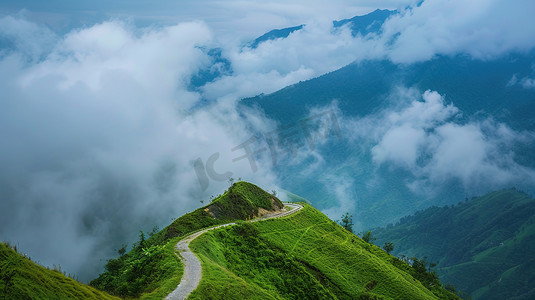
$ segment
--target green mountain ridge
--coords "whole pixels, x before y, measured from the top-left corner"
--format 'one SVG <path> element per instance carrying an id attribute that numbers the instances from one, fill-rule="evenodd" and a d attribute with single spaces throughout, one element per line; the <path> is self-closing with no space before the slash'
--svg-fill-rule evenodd
<path id="1" fill-rule="evenodd" d="M 254 184 L 243 182 L 235 182 L 227 191 L 213 199 L 211 203 L 192 212 L 188 213 L 177 219 L 164 229 L 145 240 L 140 236 L 140 240 L 135 244 L 132 250 L 116 259 L 111 259 L 106 265 L 106 271 L 89 283 L 98 288 L 122 297 L 130 297 L 146 299 L 161 299 L 171 292 L 179 283 L 183 267 L 181 262 L 175 254 L 174 247 L 179 240 L 192 233 L 202 229 L 239 220 L 245 220 L 253 218 L 261 213 L 261 209 L 268 211 L 276 211 L 283 207 L 282 202 L 276 197 L 262 190 Z"/>
<path id="2" fill-rule="evenodd" d="M 177 219 L 170 225 L 144 242 L 141 251 L 139 244 L 127 254 L 107 264 L 107 271 L 90 283 L 95 286 L 118 295 L 146 299 L 161 299 L 173 290 L 180 281 L 183 266 L 171 250 L 178 241 L 191 233 L 201 229 L 238 220 L 239 224 L 206 232 L 190 244 L 192 251 L 197 254 L 202 263 L 203 277 L 198 288 L 190 295 L 189 299 L 391 299 L 402 298 L 425 299 L 456 299 L 454 295 L 442 289 L 440 283 L 435 282 L 431 290 L 415 279 L 416 273 L 412 267 L 391 256 L 379 248 L 364 242 L 309 205 L 293 215 L 282 218 L 250 223 L 242 221 L 256 217 L 262 209 L 280 210 L 282 203 L 274 196 L 249 183 L 237 182 L 209 205 L 198 209 Z M 144 280 L 136 286 L 135 279 L 127 276 L 135 271 Z M 179 271 L 169 275 L 171 265 Z M 166 261 L 168 266 L 160 269 L 161 261 Z M 319 261 L 317 255 L 324 255 L 323 259 Z M 292 199 L 303 199 L 293 194 Z M 132 266 L 140 266 L 136 271 Z"/>
<path id="3" fill-rule="evenodd" d="M 388 241 L 395 243 L 395 253 L 409 256 L 426 257 L 431 261 L 437 263 L 437 270 L 443 282 L 452 284 L 461 290 L 471 294 L 474 299 L 511 299 L 515 297 L 519 299 L 532 299 L 535 295 L 534 285 L 535 281 L 535 216 L 535 199 L 524 193 L 513 189 L 509 189 L 490 193 L 453 206 L 428 208 L 409 217 L 402 218 L 398 224 L 384 228 L 373 230 L 379 245 Z"/>
<path id="4" fill-rule="evenodd" d="M 234 222 L 238 224 L 208 231 L 191 242 L 190 249 L 200 258 L 203 276 L 199 286 L 187 299 L 458 299 L 455 295 L 444 289 L 436 276 L 400 260 L 387 253 L 378 247 L 365 242 L 308 204 L 302 203 L 302 209 L 288 216 L 253 222 L 245 222 L 265 213 L 283 211 L 283 203 L 276 197 L 247 182 L 237 182 L 209 204 L 179 218 L 158 233 L 151 233 L 146 240 L 144 232 L 140 232 L 140 238 L 127 254 L 125 247 L 118 251 L 120 256 L 107 262 L 105 272 L 91 282 L 89 287 L 67 278 L 56 284 L 43 284 L 40 279 L 29 276 L 24 277 L 24 281 L 16 281 L 10 292 L 35 285 L 41 286 L 33 292 L 45 299 L 113 299 L 109 295 L 94 288 L 125 299 L 163 299 L 176 288 L 182 278 L 184 266 L 176 254 L 174 247 L 178 241 L 194 232 L 220 224 Z M 72 294 L 53 296 L 56 290 L 72 290 Z M 20 272 L 34 272 L 31 266 L 22 265 Z M 8 259 L 2 256 L 2 273 Z M 14 251 L 2 245 L 2 253 Z M 27 296 L 12 299 L 33 299 L 38 297 Z M 0 278 L 0 289 L 6 285 Z M 295 195 L 293 199 L 302 199 Z M 59 272 L 46 270 L 55 274 Z"/>

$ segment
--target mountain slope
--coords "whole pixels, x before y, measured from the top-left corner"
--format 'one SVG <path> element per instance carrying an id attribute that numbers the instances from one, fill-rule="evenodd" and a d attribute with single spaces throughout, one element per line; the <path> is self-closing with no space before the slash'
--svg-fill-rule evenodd
<path id="1" fill-rule="evenodd" d="M 368 14 L 338 21 L 334 21 L 333 24 L 335 28 L 345 26 L 347 26 L 351 29 L 353 36 L 357 36 L 359 34 L 364 36 L 370 33 L 379 33 L 382 26 L 386 19 L 397 12 L 395 11 L 376 9 L 376 10 Z"/>
<path id="2" fill-rule="evenodd" d="M 309 172 L 303 172 L 311 166 L 293 161 L 275 166 L 277 171 L 284 176 L 284 187 L 307 198 L 319 209 L 326 209 L 338 205 L 332 186 L 342 178 L 353 184 L 346 190 L 347 197 L 357 199 L 359 209 L 352 212 L 361 222 L 361 228 L 385 225 L 417 210 L 434 205 L 452 204 L 452 200 L 505 187 L 486 184 L 467 186 L 454 177 L 445 179 L 440 185 L 430 186 L 434 193 L 415 193 L 408 184 L 414 182 L 425 182 L 426 178 L 416 178 L 410 171 L 390 165 L 378 166 L 372 159 L 372 148 L 378 144 L 364 139 L 355 141 L 351 121 L 372 116 L 379 116 L 386 111 L 396 110 L 400 103 L 395 94 L 399 87 L 416 88 L 422 92 L 429 89 L 444 95 L 446 104 L 451 103 L 462 112 L 454 122 L 461 125 L 471 122 L 485 122 L 489 120 L 504 123 L 520 134 L 535 130 L 535 118 L 531 112 L 535 111 L 535 89 L 526 89 L 516 85 L 507 85 L 514 73 L 520 78 L 532 75 L 531 65 L 535 57 L 535 52 L 524 55 L 513 55 L 504 58 L 486 61 L 475 60 L 465 56 L 447 57 L 437 57 L 429 61 L 407 65 L 400 65 L 387 61 L 364 61 L 352 64 L 331 73 L 287 87 L 272 94 L 242 100 L 242 105 L 258 107 L 283 127 L 311 118 L 310 112 L 312 108 L 332 109 L 331 103 L 335 103 L 340 112 L 337 116 L 341 128 L 350 127 L 341 133 L 342 139 L 327 135 L 324 144 L 313 149 L 321 159 L 321 176 L 308 176 Z M 523 145 L 515 145 L 513 158 L 515 162 L 529 168 L 535 168 L 535 158 L 532 140 Z M 532 178 L 525 178 L 525 182 L 515 182 L 514 186 L 533 192 Z"/>
<path id="3" fill-rule="evenodd" d="M 431 299 L 444 298 L 456 299 L 454 295 L 435 285 L 432 292 L 413 277 L 413 271 L 410 266 L 394 258 L 379 248 L 364 242 L 309 205 L 305 205 L 302 210 L 288 217 L 252 223 L 242 223 L 232 227 L 213 230 L 195 239 L 190 245 L 191 249 L 198 254 L 203 266 L 203 277 L 198 289 L 194 291 L 189 299 L 382 299 L 404 298 L 409 299 Z"/>
<path id="4" fill-rule="evenodd" d="M 288 216 L 271 219 L 258 218 L 259 222 L 246 222 L 242 221 L 273 212 L 282 212 L 282 203 L 275 197 L 250 183 L 239 182 L 234 184 L 223 194 L 217 197 L 208 205 L 177 219 L 168 227 L 146 240 L 141 236 L 139 241 L 130 252 L 108 262 L 106 266 L 107 270 L 90 284 L 123 297 L 147 299 L 162 299 L 177 287 L 183 274 L 183 265 L 175 254 L 174 247 L 177 242 L 191 233 L 218 223 L 237 222 L 235 225 L 210 230 L 192 240 L 188 247 L 200 258 L 202 266 L 202 277 L 199 287 L 191 293 L 189 299 L 389 299 L 402 297 L 414 299 L 458 299 L 444 289 L 436 277 L 395 258 L 379 248 L 364 242 L 309 205 Z"/>
<path id="5" fill-rule="evenodd" d="M 437 262 L 437 270 L 445 283 L 450 283 L 462 290 L 471 294 L 476 299 L 503 299 L 517 296 L 532 297 L 535 291 L 533 287 L 535 283 L 535 226 L 535 199 L 514 189 L 510 189 L 491 193 L 451 207 L 433 207 L 404 218 L 397 225 L 373 231 L 379 245 L 389 241 L 394 242 L 396 248 L 394 253 L 420 257 L 426 256 L 430 261 Z"/>
<path id="6" fill-rule="evenodd" d="M 247 182 L 237 182 L 221 195 L 217 197 L 209 204 L 179 218 L 162 230 L 146 240 L 141 235 L 139 241 L 135 243 L 132 250 L 116 259 L 110 259 L 106 265 L 106 271 L 97 278 L 91 281 L 91 285 L 119 296 L 136 297 L 151 299 L 163 298 L 177 287 L 184 268 L 175 253 L 174 247 L 178 241 L 191 233 L 204 228 L 241 220 L 245 220 L 271 212 L 280 210 L 283 205 L 278 198 L 264 191 L 255 185 Z"/>
<path id="7" fill-rule="evenodd" d="M 250 45 L 251 48 L 257 48 L 260 43 L 280 38 L 285 38 L 295 31 L 301 30 L 304 26 L 305 25 L 298 25 L 300 26 L 288 27 L 290 28 L 276 29 L 272 30 L 254 40 Z"/>
<path id="8" fill-rule="evenodd" d="M 381 28 L 381 27 L 388 17 L 396 13 L 396 11 L 378 9 L 365 15 L 358 16 L 348 19 L 333 21 L 333 28 L 339 28 L 345 26 L 349 28 L 354 36 L 360 35 L 364 36 L 370 33 L 379 33 Z M 293 32 L 301 30 L 306 25 L 299 25 L 297 26 L 272 30 L 259 37 L 249 44 L 248 46 L 252 48 L 256 48 L 263 42 L 264 42 L 281 38 L 286 38 Z"/>
<path id="9" fill-rule="evenodd" d="M 104 299 L 118 299 L 94 288 L 80 283 L 63 275 L 60 271 L 47 269 L 36 264 L 26 257 L 21 255 L 4 243 L 0 243 L 0 294 L 3 299 Z M 6 288 L 6 281 L 8 283 Z"/>

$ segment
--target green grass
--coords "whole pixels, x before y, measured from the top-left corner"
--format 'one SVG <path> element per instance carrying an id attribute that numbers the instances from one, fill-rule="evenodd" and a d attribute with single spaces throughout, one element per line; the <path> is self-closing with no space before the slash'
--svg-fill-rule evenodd
<path id="1" fill-rule="evenodd" d="M 183 274 L 183 265 L 176 255 L 174 247 L 181 238 L 175 238 L 168 241 L 164 248 L 164 254 L 161 261 L 157 264 L 162 267 L 159 269 L 162 271 L 160 277 L 145 289 L 151 292 L 146 292 L 141 295 L 140 299 L 163 299 L 177 287 Z"/>
<path id="2" fill-rule="evenodd" d="M 204 256 L 200 256 L 203 268 L 203 279 L 200 284 L 198 289 L 193 292 L 188 298 L 188 300 L 193 300 L 197 299 L 201 300 L 210 299 L 228 299 L 233 297 L 236 299 L 245 299 L 249 298 L 264 299 L 278 299 L 254 284 L 250 284 L 227 269 L 209 259 Z"/>
<path id="3" fill-rule="evenodd" d="M 229 286 L 220 284 L 219 278 L 211 272 L 225 272 L 229 277 L 238 276 L 246 283 L 240 281 L 240 285 L 263 292 L 277 299 L 431 299 L 456 297 L 439 287 L 434 287 L 435 295 L 412 276 L 412 268 L 391 256 L 377 247 L 364 242 L 359 238 L 345 230 L 308 204 L 301 211 L 288 217 L 244 224 L 215 230 L 200 236 L 189 245 L 201 259 L 203 266 L 203 278 L 198 289 L 192 293 L 193 299 L 204 299 L 223 292 Z M 266 299 L 256 294 L 246 294 L 246 297 L 231 297 L 227 299 Z"/>
<path id="4" fill-rule="evenodd" d="M 260 208 L 271 210 L 282 208 L 283 204 L 274 196 L 264 191 L 255 185 L 247 182 L 236 182 L 225 193 L 215 198 L 211 203 L 177 219 L 170 225 L 146 240 L 136 243 L 131 251 L 116 259 L 110 259 L 106 265 L 106 272 L 102 273 L 98 278 L 91 281 L 91 285 L 100 289 L 121 297 L 149 299 L 161 299 L 172 291 L 178 284 L 182 275 L 183 266 L 174 251 L 174 247 L 180 239 L 196 231 L 209 227 L 234 221 L 250 219 L 258 215 Z"/>
<path id="5" fill-rule="evenodd" d="M 28 258 L 19 254 L 13 249 L 6 244 L 0 243 L 0 298 L 4 300 L 5 292 L 5 276 L 9 274 L 13 274 L 11 281 L 12 284 L 8 285 L 6 299 L 14 299 L 18 300 L 23 299 L 119 299 L 89 286 L 85 285 L 63 275 L 60 271 L 47 269 L 34 263 Z"/>
<path id="6" fill-rule="evenodd" d="M 203 262 L 215 263 L 223 269 L 227 269 L 234 274 L 239 274 L 240 278 L 248 283 L 250 288 L 255 288 L 266 294 L 270 294 L 272 298 L 279 298 L 289 295 L 296 299 L 322 299 L 329 298 L 330 293 L 312 276 L 302 266 L 296 259 L 282 255 L 280 249 L 265 242 L 258 236 L 258 232 L 254 226 L 248 223 L 243 223 L 228 229 L 209 233 L 193 245 L 194 251 L 204 253 L 201 257 Z M 200 289 L 196 294 L 201 298 L 214 294 L 209 290 Z M 219 285 L 218 277 L 213 281 L 208 278 L 202 282 L 207 285 Z"/>
<path id="7" fill-rule="evenodd" d="M 429 289 L 416 279 L 414 269 L 409 265 L 394 258 L 377 247 L 364 242 L 307 204 L 300 212 L 287 217 L 251 223 L 243 222 L 259 214 L 260 208 L 271 210 L 282 208 L 282 203 L 275 197 L 265 192 L 255 185 L 239 181 L 208 205 L 179 218 L 166 228 L 146 240 L 141 239 L 130 252 L 107 263 L 107 270 L 90 284 L 125 298 L 161 299 L 171 292 L 179 283 L 183 267 L 174 252 L 174 245 L 182 238 L 198 230 L 220 224 L 236 221 L 238 225 L 213 230 L 201 235 L 189 245 L 199 257 L 203 267 L 203 277 L 199 287 L 191 294 L 190 299 L 400 299 L 429 299 L 446 298 L 450 296 L 438 285 Z"/>
<path id="8" fill-rule="evenodd" d="M 179 259 L 175 254 L 174 247 L 179 238 L 169 240 L 165 245 L 147 245 L 143 247 L 138 246 L 128 253 L 116 259 L 110 259 L 106 265 L 107 271 L 89 284 L 107 292 L 129 298 L 156 299 L 161 299 L 172 291 L 179 284 L 183 271 L 183 266 Z"/>

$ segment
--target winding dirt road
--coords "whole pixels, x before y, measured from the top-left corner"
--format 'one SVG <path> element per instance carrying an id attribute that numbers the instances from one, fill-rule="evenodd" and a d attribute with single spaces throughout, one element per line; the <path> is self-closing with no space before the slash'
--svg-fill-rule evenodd
<path id="1" fill-rule="evenodd" d="M 191 292 L 197 288 L 202 277 L 202 269 L 201 264 L 198 258 L 189 248 L 189 243 L 204 233 L 208 231 L 227 226 L 234 225 L 237 223 L 229 223 L 201 230 L 182 239 L 176 244 L 175 248 L 178 253 L 178 255 L 184 265 L 184 272 L 180 282 L 176 289 L 165 298 L 167 300 L 181 300 L 186 299 Z M 262 221 L 267 219 L 278 218 L 293 214 L 303 208 L 303 205 L 292 203 L 285 203 L 285 207 L 289 207 L 290 210 L 265 215 L 254 219 L 248 222 L 253 222 Z"/>

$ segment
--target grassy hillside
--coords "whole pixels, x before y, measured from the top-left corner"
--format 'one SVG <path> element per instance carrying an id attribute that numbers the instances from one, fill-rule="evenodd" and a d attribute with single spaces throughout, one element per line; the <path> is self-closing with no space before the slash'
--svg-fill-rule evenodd
<path id="1" fill-rule="evenodd" d="M 433 207 L 402 219 L 397 225 L 373 231 L 379 244 L 389 241 L 394 242 L 396 248 L 394 253 L 422 257 L 427 256 L 429 260 L 437 263 L 437 270 L 443 282 L 452 284 L 464 291 L 470 293 L 474 299 L 509 299 L 513 297 L 524 297 L 531 300 L 535 295 L 535 199 L 514 189 L 508 189 L 491 193 L 451 207 Z"/>
<path id="2" fill-rule="evenodd" d="M 369 244 L 344 229 L 309 205 L 305 205 L 304 209 L 297 213 L 288 217 L 253 223 L 242 223 L 236 226 L 211 231 L 194 240 L 189 246 L 200 257 L 203 267 L 203 278 L 198 289 L 193 292 L 190 299 L 382 299 L 418 299 L 457 298 L 443 289 L 438 281 L 426 286 L 416 279 L 416 270 L 375 246 Z"/>
<path id="3" fill-rule="evenodd" d="M 134 245 L 132 250 L 116 259 L 110 259 L 106 265 L 106 272 L 102 273 L 97 279 L 91 281 L 91 285 L 119 296 L 126 297 L 140 297 L 144 299 L 160 299 L 172 291 L 178 284 L 182 275 L 183 267 L 180 261 L 174 252 L 174 247 L 178 240 L 191 233 L 201 229 L 238 220 L 248 220 L 266 211 L 278 210 L 283 207 L 282 202 L 276 197 L 264 191 L 255 185 L 247 182 L 236 182 L 225 193 L 217 197 L 209 204 L 179 218 L 161 231 L 145 239 L 144 233 L 140 233 L 140 240 Z"/>
<path id="4" fill-rule="evenodd" d="M 225 223 L 236 220 L 244 220 L 252 218 L 259 214 L 259 209 L 271 210 L 283 208 L 283 204 L 278 198 L 264 191 L 256 185 L 245 182 L 237 182 L 223 194 L 215 198 L 210 204 L 196 210 L 179 218 L 163 230 L 164 239 L 180 236 L 193 231 L 212 226 Z M 158 238 L 163 238 L 158 234 Z"/>
<path id="5" fill-rule="evenodd" d="M 34 263 L 28 258 L 19 254 L 13 249 L 6 244 L 0 243 L 0 299 L 14 299 L 18 300 L 25 299 L 118 299 L 94 288 L 80 283 L 63 275 L 60 271 L 47 269 Z"/>

